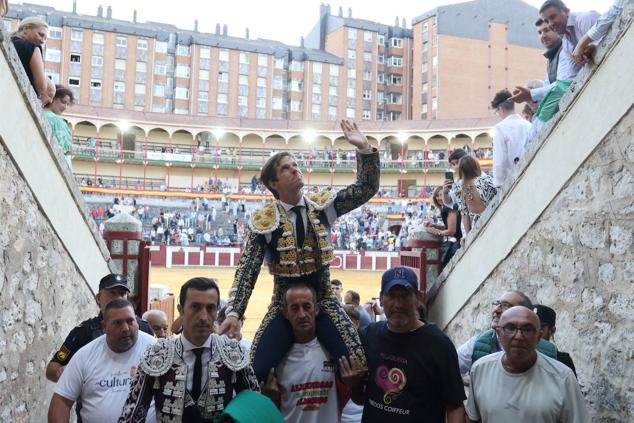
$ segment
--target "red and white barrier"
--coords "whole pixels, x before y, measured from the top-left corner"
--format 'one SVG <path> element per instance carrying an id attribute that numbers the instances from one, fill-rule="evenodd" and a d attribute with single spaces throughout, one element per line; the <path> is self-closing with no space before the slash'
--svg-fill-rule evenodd
<path id="1" fill-rule="evenodd" d="M 236 267 L 241 254 L 241 249 L 236 247 L 215 247 L 195 246 L 187 247 L 161 245 L 150 246 L 151 257 L 150 262 L 151 266 L 165 267 L 169 268 L 176 267 Z M 334 250 L 334 259 L 330 267 L 333 269 L 375 271 L 383 271 L 399 264 L 399 252 L 376 251 L 356 252 L 344 250 Z"/>

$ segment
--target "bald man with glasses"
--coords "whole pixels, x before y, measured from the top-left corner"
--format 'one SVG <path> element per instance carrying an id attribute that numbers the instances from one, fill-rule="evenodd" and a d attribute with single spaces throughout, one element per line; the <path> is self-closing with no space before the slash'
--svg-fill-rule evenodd
<path id="1" fill-rule="evenodd" d="M 491 328 L 479 334 L 475 335 L 457 349 L 460 371 L 463 377 L 468 374 L 473 364 L 478 360 L 490 354 L 497 352 L 501 350 L 501 346 L 497 335 L 495 329 L 498 325 L 501 316 L 504 312 L 512 307 L 521 306 L 533 310 L 533 304 L 529 297 L 519 290 L 511 290 L 502 294 L 497 300 L 492 302 L 492 313 Z M 551 343 L 545 340 L 540 340 L 536 350 L 552 358 L 556 358 L 557 354 L 556 347 Z"/>
<path id="2" fill-rule="evenodd" d="M 568 367 L 554 359 L 538 353 L 536 349 L 542 334 L 539 317 L 527 307 L 515 306 L 506 310 L 501 316 L 495 329 L 503 350 L 485 357 L 473 365 L 470 375 L 470 390 L 466 410 L 468 420 L 472 423 L 480 422 L 549 423 L 581 423 L 589 421 L 589 415 L 579 386 L 573 373 Z"/>

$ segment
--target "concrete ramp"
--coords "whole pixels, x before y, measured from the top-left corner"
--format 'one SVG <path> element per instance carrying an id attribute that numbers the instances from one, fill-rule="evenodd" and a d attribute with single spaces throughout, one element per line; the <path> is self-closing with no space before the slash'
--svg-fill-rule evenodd
<path id="1" fill-rule="evenodd" d="M 70 330 L 81 321 L 98 313 L 94 297 L 99 279 L 109 272 L 109 254 L 88 214 L 85 204 L 55 140 L 51 139 L 50 129 L 41 116 L 41 109 L 6 33 L 0 33 L 0 221 L 2 225 L 0 238 L 0 422 L 45 422 L 53 385 L 45 379 L 45 366 Z"/>
<path id="2" fill-rule="evenodd" d="M 467 247 L 445 270 L 431 291 L 430 319 L 438 322 L 458 345 L 490 325 L 491 302 L 507 289 L 521 289 L 536 302 L 550 306 L 558 312 L 556 342 L 560 349 L 571 354 L 578 369 L 579 381 L 595 421 L 630 421 L 634 415 L 634 267 L 634 111 L 634 29 L 631 24 L 634 5 L 631 1 L 598 50 L 597 66 L 585 67 L 561 104 L 561 111 L 549 124 L 540 140 L 535 141 L 521 162 L 515 177 L 504 186 L 469 238 Z"/>

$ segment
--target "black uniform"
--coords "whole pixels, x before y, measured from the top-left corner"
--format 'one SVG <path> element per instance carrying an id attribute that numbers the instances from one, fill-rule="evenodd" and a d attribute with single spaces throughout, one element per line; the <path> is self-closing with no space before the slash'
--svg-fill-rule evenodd
<path id="1" fill-rule="evenodd" d="M 63 366 L 67 365 L 72 357 L 78 350 L 103 334 L 101 323 L 103 319 L 101 313 L 98 316 L 84 321 L 74 328 L 70 332 L 60 349 L 54 355 L 51 361 L 61 364 Z M 140 330 L 154 336 L 151 328 L 147 322 L 137 317 L 136 318 Z"/>

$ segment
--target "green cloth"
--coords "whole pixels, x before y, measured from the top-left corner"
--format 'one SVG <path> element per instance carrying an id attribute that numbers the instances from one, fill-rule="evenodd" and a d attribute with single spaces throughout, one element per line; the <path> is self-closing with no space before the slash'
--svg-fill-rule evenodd
<path id="1" fill-rule="evenodd" d="M 491 329 L 484 332 L 477 337 L 472 355 L 472 364 L 474 363 L 479 359 L 496 351 L 495 329 Z M 536 347 L 537 351 L 553 359 L 557 359 L 557 350 L 554 344 L 544 339 L 541 339 Z"/>
<path id="2" fill-rule="evenodd" d="M 267 397 L 257 392 L 249 390 L 243 390 L 235 396 L 227 406 L 222 414 L 216 421 L 218 423 L 230 422 L 243 423 L 284 423 L 284 420 L 275 404 Z"/>
<path id="3" fill-rule="evenodd" d="M 536 116 L 543 122 L 548 122 L 559 110 L 559 102 L 563 96 L 568 90 L 572 81 L 557 80 L 553 88 L 549 91 L 541 102 L 536 112 Z"/>
<path id="4" fill-rule="evenodd" d="M 72 137 L 70 129 L 66 121 L 60 116 L 49 110 L 45 110 L 44 113 L 52 129 L 53 133 L 64 153 L 70 153 L 72 146 Z"/>

